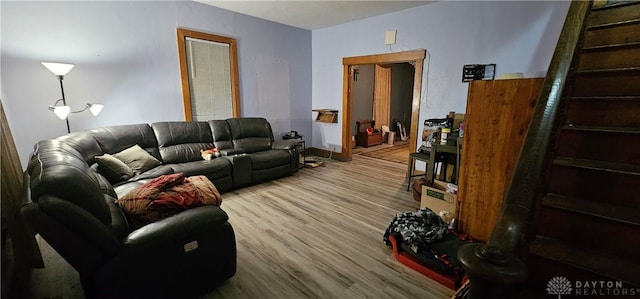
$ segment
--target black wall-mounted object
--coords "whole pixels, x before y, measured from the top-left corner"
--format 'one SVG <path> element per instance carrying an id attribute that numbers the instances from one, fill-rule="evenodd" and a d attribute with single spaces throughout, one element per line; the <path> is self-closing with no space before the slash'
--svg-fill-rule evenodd
<path id="1" fill-rule="evenodd" d="M 472 80 L 493 80 L 495 76 L 495 70 L 496 64 L 472 64 L 468 65 L 464 65 L 462 75 L 462 82 L 468 82 Z"/>

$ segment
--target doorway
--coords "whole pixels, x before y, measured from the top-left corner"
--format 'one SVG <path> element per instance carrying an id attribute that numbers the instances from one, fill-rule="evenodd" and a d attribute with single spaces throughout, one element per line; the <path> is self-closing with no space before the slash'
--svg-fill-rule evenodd
<path id="1" fill-rule="evenodd" d="M 410 131 L 408 127 L 411 122 L 411 108 L 413 94 L 414 68 L 409 62 L 382 65 L 372 64 L 354 66 L 354 73 L 352 87 L 352 99 L 353 103 L 352 116 L 352 128 L 356 128 L 354 134 L 358 135 L 357 122 L 370 119 L 375 120 L 374 128 L 382 132 L 382 137 L 379 144 L 363 144 L 363 136 L 356 136 L 355 147 L 352 143 L 352 155 L 358 154 L 378 159 L 407 164 L 409 154 L 411 151 L 408 140 Z"/>
<path id="2" fill-rule="evenodd" d="M 412 51 L 384 54 L 350 57 L 343 58 L 343 107 L 342 138 L 342 146 L 341 159 L 348 161 L 352 159 L 352 150 L 351 141 L 354 129 L 351 124 L 354 122 L 353 115 L 353 83 L 356 66 L 361 65 L 375 64 L 380 65 L 388 65 L 396 63 L 409 63 L 413 66 L 414 70 L 413 90 L 411 104 L 411 120 L 408 139 L 410 148 L 416 146 L 417 137 L 422 80 L 423 67 L 426 50 L 422 49 Z"/>

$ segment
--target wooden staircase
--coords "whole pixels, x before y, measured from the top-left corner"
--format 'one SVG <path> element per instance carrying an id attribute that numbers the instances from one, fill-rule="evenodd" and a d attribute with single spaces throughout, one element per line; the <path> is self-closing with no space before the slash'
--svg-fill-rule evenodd
<path id="1" fill-rule="evenodd" d="M 558 113 L 543 165 L 541 183 L 538 187 L 529 236 L 531 240 L 526 261 L 529 273 L 525 298 L 551 298 L 546 289 L 552 277 L 565 276 L 573 285 L 573 295 L 562 295 L 562 298 L 586 298 L 575 294 L 579 291 L 575 281 L 621 281 L 625 287 L 637 290 L 636 296 L 610 296 L 600 295 L 596 298 L 640 298 L 640 198 L 640 2 L 617 2 L 591 7 L 574 56 L 571 66 L 563 92 Z"/>

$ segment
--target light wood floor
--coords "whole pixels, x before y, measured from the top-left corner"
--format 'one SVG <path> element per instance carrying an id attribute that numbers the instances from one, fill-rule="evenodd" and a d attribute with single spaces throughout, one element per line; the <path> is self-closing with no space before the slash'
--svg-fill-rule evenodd
<path id="1" fill-rule="evenodd" d="M 454 292 L 401 264 L 394 259 L 390 248 L 382 242 L 383 233 L 397 212 L 415 210 L 419 205 L 402 186 L 407 165 L 354 155 L 351 162 L 327 161 L 324 167 L 302 169 L 293 176 L 223 194 L 223 209 L 228 213 L 237 238 L 237 275 L 202 298 L 451 298 Z M 44 255 L 47 268 L 33 270 L 31 298 L 83 298 L 76 272 L 52 251 Z M 45 243 L 42 251 L 47 251 Z"/>

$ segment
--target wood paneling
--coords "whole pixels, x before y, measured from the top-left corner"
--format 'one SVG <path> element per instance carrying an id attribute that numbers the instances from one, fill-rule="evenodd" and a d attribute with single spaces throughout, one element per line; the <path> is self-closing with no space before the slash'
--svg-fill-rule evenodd
<path id="1" fill-rule="evenodd" d="M 374 72 L 374 89 L 373 112 L 373 120 L 375 120 L 375 128 L 380 129 L 382 125 L 390 126 L 391 93 L 391 75 L 392 70 L 390 66 L 375 65 Z"/>
<path id="2" fill-rule="evenodd" d="M 0 189 L 1 207 L 3 223 L 6 221 L 12 248 L 12 258 L 15 262 L 15 269 L 4 269 L 12 265 L 5 258 L 6 253 L 3 248 L 2 272 L 3 276 L 3 283 L 9 283 L 18 290 L 13 290 L 13 292 L 21 292 L 28 282 L 31 267 L 42 267 L 43 265 L 39 250 L 35 242 L 34 235 L 23 222 L 19 212 L 22 205 L 23 171 L 20 161 L 2 103 L 0 101 L 0 120 L 1 124 L 0 131 L 0 166 L 1 170 Z"/>
<path id="3" fill-rule="evenodd" d="M 463 147 L 458 197 L 461 201 L 459 228 L 473 237 L 485 241 L 489 239 L 501 210 L 504 194 L 510 181 L 531 120 L 537 98 L 543 82 L 542 78 L 530 79 L 474 81 L 469 83 L 468 97 L 465 120 L 465 134 L 463 140 Z"/>

